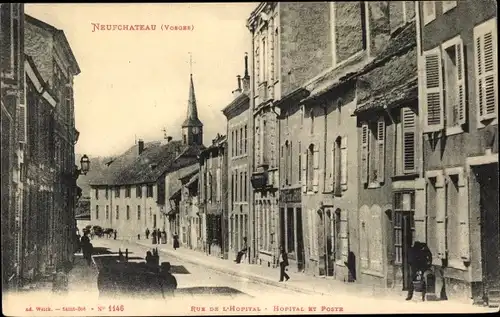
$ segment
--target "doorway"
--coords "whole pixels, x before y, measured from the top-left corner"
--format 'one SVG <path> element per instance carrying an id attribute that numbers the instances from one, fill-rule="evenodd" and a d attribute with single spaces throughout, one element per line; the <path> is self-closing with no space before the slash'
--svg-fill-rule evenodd
<path id="1" fill-rule="evenodd" d="M 302 219 L 302 215 L 301 208 L 296 208 L 296 227 L 297 249 L 297 260 L 298 270 L 302 272 L 305 268 L 305 262 L 304 245 L 303 230 Z"/>
<path id="2" fill-rule="evenodd" d="M 334 274 L 335 256 L 334 245 L 338 242 L 334 240 L 334 220 L 335 214 L 332 214 L 332 211 L 328 209 L 325 212 L 323 216 L 324 241 L 325 263 L 325 276 L 333 276 Z"/>
<path id="3" fill-rule="evenodd" d="M 490 302 L 493 294 L 496 294 L 494 299 L 498 300 L 498 291 L 500 291 L 500 221 L 499 210 L 498 205 L 499 201 L 498 196 L 498 163 L 493 164 L 484 165 L 473 168 L 480 188 L 481 239 L 481 251 L 483 279 L 483 297 Z"/>
<path id="4" fill-rule="evenodd" d="M 394 230 L 395 264 L 400 266 L 402 271 L 402 282 L 403 290 L 408 290 L 412 280 L 409 262 L 409 251 L 414 241 L 414 231 L 415 233 L 414 222 L 415 196 L 413 191 L 406 192 L 395 192 Z"/>

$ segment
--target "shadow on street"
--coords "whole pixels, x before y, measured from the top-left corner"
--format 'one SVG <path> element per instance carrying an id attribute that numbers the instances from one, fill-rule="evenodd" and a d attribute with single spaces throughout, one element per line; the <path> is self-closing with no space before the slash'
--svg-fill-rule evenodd
<path id="1" fill-rule="evenodd" d="M 175 290 L 175 296 L 212 296 L 231 297 L 242 296 L 252 298 L 252 296 L 234 288 L 222 286 L 221 287 L 217 286 L 201 286 L 197 287 L 193 287 L 179 288 Z"/>

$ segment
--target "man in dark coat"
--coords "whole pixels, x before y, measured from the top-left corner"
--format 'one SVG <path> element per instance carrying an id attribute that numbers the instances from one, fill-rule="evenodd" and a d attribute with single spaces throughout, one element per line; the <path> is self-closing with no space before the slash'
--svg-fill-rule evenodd
<path id="1" fill-rule="evenodd" d="M 286 268 L 289 264 L 288 262 L 288 258 L 287 254 L 282 246 L 279 247 L 280 253 L 279 257 L 280 273 L 280 280 L 278 281 L 282 282 L 284 278 L 286 282 L 287 281 L 290 279 L 290 278 L 286 272 Z"/>
<path id="2" fill-rule="evenodd" d="M 418 241 L 415 241 L 413 247 L 409 248 L 408 261 L 410 267 L 410 271 L 411 279 L 409 286 L 408 293 L 406 300 L 411 300 L 414 292 L 414 288 L 413 281 L 415 281 L 418 275 L 423 281 L 425 271 L 429 270 L 432 264 L 432 255 L 428 247 L 424 244 Z M 425 286 L 422 293 L 422 300 L 425 301 Z"/>
<path id="3" fill-rule="evenodd" d="M 173 245 L 175 251 L 178 247 L 179 249 L 179 242 L 177 233 L 175 233 L 173 237 Z"/>
<path id="4" fill-rule="evenodd" d="M 145 235 L 146 235 L 146 239 L 149 239 L 149 235 L 150 233 L 149 228 L 146 228 Z"/>

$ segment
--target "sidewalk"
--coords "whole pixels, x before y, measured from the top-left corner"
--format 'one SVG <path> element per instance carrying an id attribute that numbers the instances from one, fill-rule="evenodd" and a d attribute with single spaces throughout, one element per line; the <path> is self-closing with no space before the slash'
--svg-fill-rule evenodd
<path id="1" fill-rule="evenodd" d="M 136 241 L 137 244 L 151 248 L 156 248 L 160 251 L 178 258 L 184 261 L 198 265 L 202 265 L 210 269 L 230 275 L 250 279 L 250 280 L 291 290 L 301 293 L 311 295 L 319 295 L 338 296 L 342 295 L 359 298 L 361 297 L 391 302 L 406 303 L 411 304 L 417 302 L 421 303 L 417 293 L 413 300 L 408 302 L 405 301 L 406 292 L 394 289 L 386 289 L 364 285 L 356 283 L 345 283 L 331 278 L 315 277 L 301 273 L 287 271 L 290 276 L 290 280 L 286 282 L 279 282 L 279 269 L 244 263 L 238 264 L 230 259 L 226 260 L 205 254 L 201 252 L 188 249 L 181 248 L 174 250 L 172 246 L 168 244 L 164 244 L 154 245 L 145 241 Z M 485 308 L 476 306 L 458 301 L 449 300 L 447 301 L 429 301 L 425 302 L 426 306 L 439 307 L 438 310 L 443 310 L 443 304 L 455 311 L 462 308 L 466 311 L 476 310 L 484 312 Z"/>

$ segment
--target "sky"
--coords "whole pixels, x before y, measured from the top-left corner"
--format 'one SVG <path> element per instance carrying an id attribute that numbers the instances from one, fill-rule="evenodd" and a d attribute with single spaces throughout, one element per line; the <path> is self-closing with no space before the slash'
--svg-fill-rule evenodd
<path id="1" fill-rule="evenodd" d="M 244 52 L 250 52 L 251 42 L 250 32 L 246 27 L 246 20 L 259 3 L 227 3 L 99 4 L 25 4 L 25 13 L 64 31 L 81 70 L 74 80 L 75 122 L 80 136 L 74 152 L 91 156 L 106 156 L 119 154 L 133 145 L 136 139 L 148 141 L 163 139 L 163 128 L 175 139 L 180 139 L 181 125 L 186 116 L 190 73 L 189 51 L 192 55 L 192 69 L 199 116 L 204 125 L 204 143 L 209 145 L 217 133 L 225 134 L 226 120 L 221 110 L 233 100 L 232 91 L 237 88 L 236 76 L 244 74 Z M 92 23 L 130 25 L 156 25 L 156 31 L 95 31 Z M 161 25 L 192 26 L 192 31 L 161 31 Z"/>

